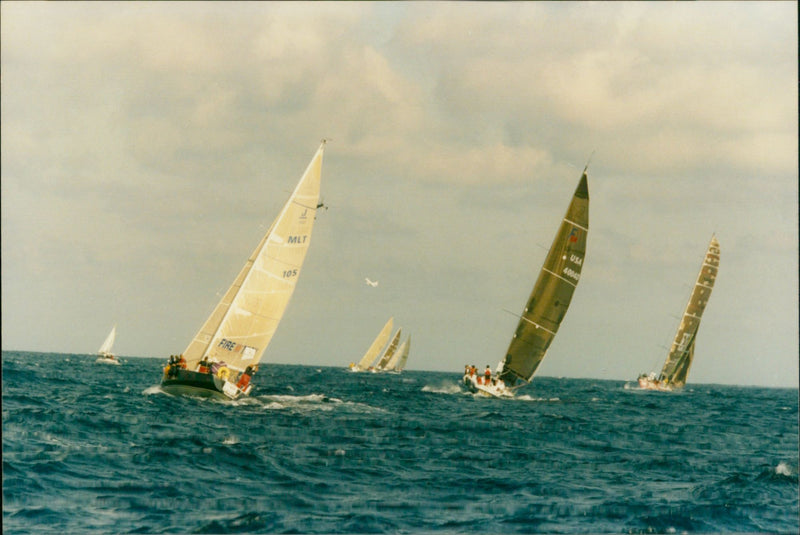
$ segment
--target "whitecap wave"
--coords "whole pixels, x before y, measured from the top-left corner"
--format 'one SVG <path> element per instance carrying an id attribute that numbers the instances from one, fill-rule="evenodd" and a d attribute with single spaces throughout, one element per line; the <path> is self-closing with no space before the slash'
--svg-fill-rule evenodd
<path id="1" fill-rule="evenodd" d="M 443 383 L 436 385 L 427 385 L 423 386 L 421 390 L 425 392 L 441 394 L 460 394 L 464 392 L 458 384 L 451 383 L 447 383 Z"/>
<path id="2" fill-rule="evenodd" d="M 142 391 L 142 394 L 147 395 L 149 395 L 165 393 L 161 388 L 161 386 L 157 384 L 158 385 L 153 385 L 149 387 Z"/>
<path id="3" fill-rule="evenodd" d="M 792 476 L 791 469 L 788 464 L 784 462 L 780 462 L 775 468 L 775 473 L 779 475 L 788 476 Z"/>

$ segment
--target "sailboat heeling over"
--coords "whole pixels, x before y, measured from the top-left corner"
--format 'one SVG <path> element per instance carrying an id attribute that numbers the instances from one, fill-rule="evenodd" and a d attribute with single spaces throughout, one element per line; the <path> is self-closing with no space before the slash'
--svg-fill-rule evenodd
<path id="1" fill-rule="evenodd" d="M 393 317 L 389 319 L 370 346 L 365 354 L 356 366 L 356 370 L 366 370 L 377 358 L 380 351 L 386 344 L 391 334 L 391 331 L 393 327 Z"/>
<path id="2" fill-rule="evenodd" d="M 384 370 L 386 367 L 389 361 L 395 353 L 397 349 L 402 332 L 402 328 L 399 328 L 393 337 L 389 345 L 386 349 L 379 362 L 374 366 L 378 370 Z"/>
<path id="3" fill-rule="evenodd" d="M 589 200 L 586 167 L 557 233 L 522 314 L 501 366 L 500 377 L 507 386 L 513 386 L 518 379 L 529 382 L 543 359 L 565 315 L 579 280 L 584 261 L 589 227 Z"/>
<path id="4" fill-rule="evenodd" d="M 411 343 L 411 336 L 409 336 L 404 344 L 402 355 L 400 360 L 394 369 L 400 371 L 404 370 L 407 362 L 410 351 Z"/>
<path id="5" fill-rule="evenodd" d="M 689 369 L 693 360 L 695 341 L 702 316 L 711 294 L 718 272 L 720 257 L 720 248 L 716 237 L 712 235 L 696 281 L 661 373 L 660 379 L 665 384 L 674 387 L 681 387 L 685 385 Z"/>
<path id="6" fill-rule="evenodd" d="M 309 245 L 319 199 L 322 160 L 325 141 L 323 141 L 289 199 L 228 290 L 183 353 L 189 369 L 193 370 L 203 357 L 224 361 L 231 369 L 242 371 L 246 366 L 259 363 L 281 319 L 295 288 Z"/>
<path id="7" fill-rule="evenodd" d="M 386 364 L 383 369 L 385 371 L 389 371 L 393 370 L 399 361 L 406 346 L 406 340 L 398 346 L 392 356 Z"/>
<path id="8" fill-rule="evenodd" d="M 410 335 L 406 340 L 402 342 L 395 352 L 394 355 L 388 363 L 385 368 L 386 371 L 400 371 L 404 368 L 407 361 L 410 349 Z"/>

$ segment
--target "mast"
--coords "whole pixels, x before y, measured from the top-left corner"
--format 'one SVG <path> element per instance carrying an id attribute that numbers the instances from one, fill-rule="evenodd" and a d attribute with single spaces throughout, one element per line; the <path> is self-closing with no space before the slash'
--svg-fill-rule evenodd
<path id="1" fill-rule="evenodd" d="M 587 177 L 587 163 L 562 221 L 524 309 L 501 366 L 500 377 L 508 387 L 513 386 L 519 380 L 530 382 L 553 340 L 566 313 L 580 278 L 585 256 L 589 226 L 589 199 Z"/>

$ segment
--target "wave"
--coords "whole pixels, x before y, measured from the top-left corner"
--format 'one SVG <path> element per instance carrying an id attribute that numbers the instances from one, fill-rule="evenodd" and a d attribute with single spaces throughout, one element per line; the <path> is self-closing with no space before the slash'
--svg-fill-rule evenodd
<path id="1" fill-rule="evenodd" d="M 430 393 L 443 394 L 453 395 L 454 394 L 465 394 L 464 390 L 457 384 L 449 382 L 444 382 L 439 384 L 433 385 L 426 385 L 422 387 L 421 391 Z"/>

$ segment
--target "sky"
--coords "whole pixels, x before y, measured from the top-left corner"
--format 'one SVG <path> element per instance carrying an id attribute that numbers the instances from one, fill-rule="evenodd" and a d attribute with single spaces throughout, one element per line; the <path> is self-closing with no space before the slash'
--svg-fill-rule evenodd
<path id="1" fill-rule="evenodd" d="M 630 380 L 661 367 L 713 233 L 722 246 L 719 276 L 701 325 L 689 383 L 798 387 L 798 47 L 796 3 L 377 2 L 75 3 L 2 2 L 2 119 L 2 349 L 93 354 L 116 323 L 118 355 L 165 358 L 184 350 L 285 202 L 323 138 L 329 139 L 323 161 L 322 196 L 329 209 L 319 213 L 297 290 L 262 362 L 343 367 L 360 358 L 390 316 L 412 339 L 408 369 L 461 372 L 465 363 L 493 367 L 502 357 L 584 166 L 589 162 L 590 229 L 583 273 L 569 310 L 537 376 Z"/>

